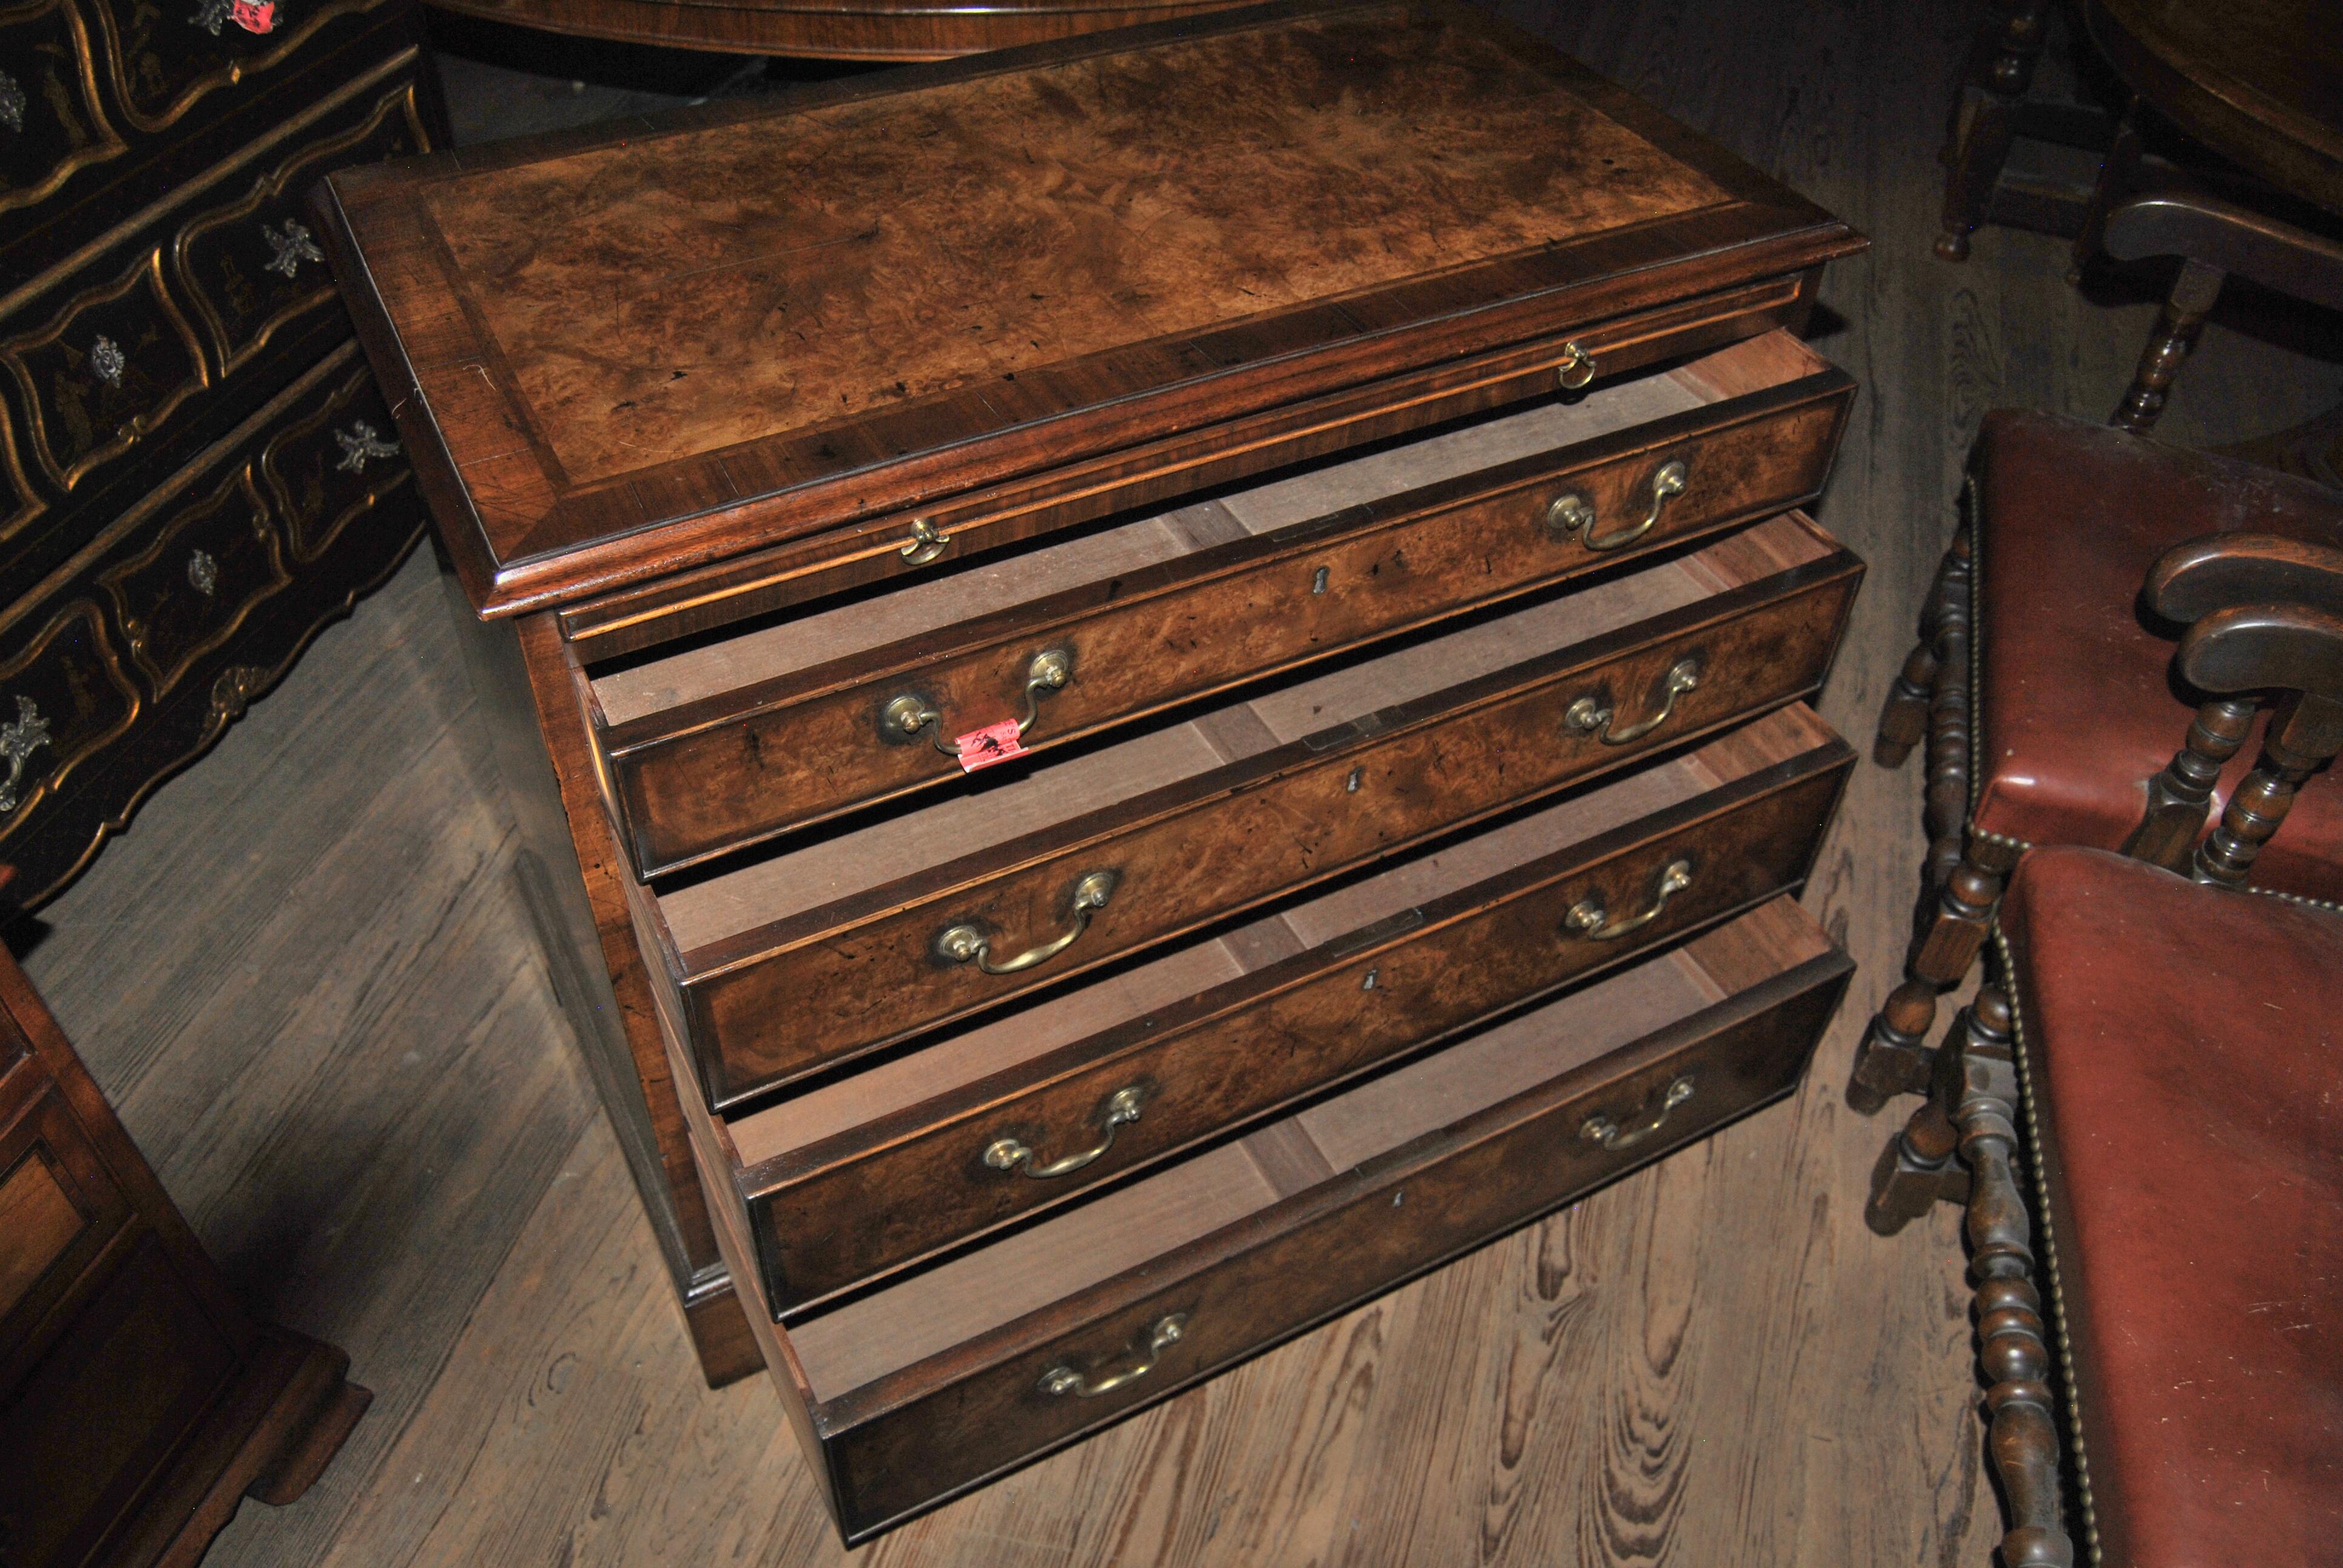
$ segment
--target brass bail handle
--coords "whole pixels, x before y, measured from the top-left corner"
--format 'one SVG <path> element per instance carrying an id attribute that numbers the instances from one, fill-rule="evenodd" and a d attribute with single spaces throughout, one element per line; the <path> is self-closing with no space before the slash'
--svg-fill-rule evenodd
<path id="1" fill-rule="evenodd" d="M 1564 726 L 1585 734 L 1599 732 L 1603 745 L 1624 745 L 1653 732 L 1674 715 L 1678 697 L 1697 689 L 1701 677 L 1701 662 L 1696 657 L 1686 657 L 1672 665 L 1662 680 L 1663 699 L 1657 710 L 1645 719 L 1621 729 L 1614 725 L 1615 714 L 1593 694 L 1583 695 L 1572 702 L 1564 713 Z"/>
<path id="2" fill-rule="evenodd" d="M 1674 1108 L 1694 1098 L 1694 1086 L 1691 1077 L 1681 1077 L 1672 1081 L 1652 1107 L 1624 1127 L 1606 1115 L 1590 1117 L 1580 1128 L 1581 1139 L 1596 1143 L 1608 1151 L 1625 1149 L 1640 1144 L 1661 1130 Z"/>
<path id="3" fill-rule="evenodd" d="M 1657 467 L 1648 482 L 1650 499 L 1646 515 L 1636 524 L 1604 536 L 1596 535 L 1597 509 L 1581 492 L 1565 492 L 1549 504 L 1545 515 L 1546 527 L 1557 534 L 1577 533 L 1585 548 L 1598 552 L 1619 549 L 1643 538 L 1655 527 L 1668 500 L 1685 492 L 1688 485 L 1688 466 L 1684 460 L 1672 459 Z"/>
<path id="4" fill-rule="evenodd" d="M 1575 339 L 1565 342 L 1556 367 L 1558 384 L 1565 391 L 1582 390 L 1591 384 L 1597 372 L 1595 357 Z"/>
<path id="5" fill-rule="evenodd" d="M 1597 941 L 1615 940 L 1654 921 L 1661 915 L 1673 897 L 1693 886 L 1694 868 L 1688 858 L 1669 861 L 1660 875 L 1652 902 L 1641 912 L 1607 923 L 1607 908 L 1599 894 L 1590 895 L 1574 905 L 1565 914 L 1564 927 L 1573 937 Z"/>
<path id="6" fill-rule="evenodd" d="M 1024 735 L 1039 717 L 1040 699 L 1046 693 L 1065 688 L 1073 677 L 1072 650 L 1058 647 L 1037 653 L 1028 664 L 1022 693 L 1022 712 L 1016 724 L 1019 736 Z M 961 749 L 956 740 L 947 742 L 941 732 L 941 713 L 916 694 L 905 693 L 888 700 L 881 711 L 881 724 L 886 734 L 909 739 L 934 726 L 930 739 L 936 749 L 948 755 L 960 756 Z"/>
<path id="7" fill-rule="evenodd" d="M 926 518 L 913 518 L 910 538 L 899 548 L 899 555 L 912 566 L 925 565 L 940 558 L 949 548 L 950 536 L 938 528 Z"/>
<path id="8" fill-rule="evenodd" d="M 976 925 L 961 921 L 938 932 L 932 946 L 938 954 L 952 963 L 974 962 L 982 972 L 991 975 L 1010 975 L 1035 967 L 1066 950 L 1086 930 L 1093 911 L 1105 907 L 1120 879 L 1117 871 L 1105 869 L 1086 873 L 1074 883 L 1072 920 L 1070 928 L 1057 938 L 997 964 L 990 958 L 990 938 Z"/>
<path id="9" fill-rule="evenodd" d="M 1020 1168 L 1027 1178 L 1053 1179 L 1077 1171 L 1103 1155 L 1112 1147 L 1120 1126 L 1139 1121 L 1145 1095 L 1136 1083 L 1116 1091 L 1103 1104 L 1103 1136 L 1091 1147 L 1045 1164 L 1034 1165 L 1034 1151 L 1012 1136 L 1000 1138 L 984 1150 L 984 1164 L 1004 1171 Z"/>
<path id="10" fill-rule="evenodd" d="M 1096 1398 L 1132 1383 L 1154 1370 L 1164 1352 L 1182 1339 L 1187 1319 L 1186 1313 L 1172 1313 L 1157 1321 L 1133 1346 L 1130 1363 L 1113 1372 L 1095 1376 L 1085 1375 L 1064 1362 L 1055 1364 L 1043 1373 L 1039 1385 L 1043 1393 L 1054 1397 Z"/>

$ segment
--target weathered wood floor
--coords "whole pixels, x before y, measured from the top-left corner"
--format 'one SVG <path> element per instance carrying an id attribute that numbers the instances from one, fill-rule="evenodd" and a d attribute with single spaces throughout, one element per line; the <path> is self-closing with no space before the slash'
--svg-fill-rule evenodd
<path id="1" fill-rule="evenodd" d="M 704 1389 L 617 1150 L 579 1070 L 507 876 L 510 846 L 464 765 L 471 708 L 426 555 L 333 631 L 208 759 L 165 789 L 48 919 L 29 966 L 193 1221 L 258 1309 L 348 1348 L 377 1402 L 326 1480 L 294 1508 L 246 1507 L 216 1549 L 219 1564 L 873 1563 L 897 1565 L 1579 1563 L 1986 1564 L 1999 1525 L 1974 1416 L 1968 1314 L 1953 1212 L 1881 1242 L 1860 1221 L 1864 1178 L 1891 1121 L 1850 1115 L 1839 1091 L 1864 1012 L 1894 980 L 1919 849 L 1916 777 L 1862 766 L 1807 900 L 1865 966 L 1803 1095 L 1222 1379 L 851 1555 L 837 1546 L 769 1386 Z M 1930 258 L 1943 87 L 1975 8 L 1951 0 L 1594 1 L 1507 10 L 1865 228 L 1876 248 L 1832 273 L 1825 350 L 1865 386 L 1822 518 L 1872 564 L 1824 711 L 1860 744 L 1905 645 L 1911 614 L 1946 537 L 1960 456 L 1985 409 L 2006 402 L 2103 417 L 2125 382 L 2152 312 L 2093 306 L 2066 287 L 2060 244 L 1988 231 L 1966 268 Z M 2339 367 L 2216 325 L 2182 384 L 2167 435 L 2217 445 L 2295 423 L 2343 397 Z M 455 63 L 450 95 L 471 137 L 639 107 L 646 98 Z"/>

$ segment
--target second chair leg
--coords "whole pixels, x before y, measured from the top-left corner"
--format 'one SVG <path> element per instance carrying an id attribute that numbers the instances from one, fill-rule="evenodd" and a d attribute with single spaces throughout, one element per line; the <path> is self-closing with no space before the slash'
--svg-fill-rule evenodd
<path id="1" fill-rule="evenodd" d="M 1980 1369 L 1987 1384 L 1988 1450 L 2008 1501 L 2010 1523 L 2001 1541 L 2001 1559 L 2012 1568 L 2072 1568 L 2076 1553 L 2065 1528 L 2049 1337 L 2035 1272 L 2033 1228 L 2016 1174 L 2018 1085 L 2008 1025 L 2008 1001 L 1996 987 L 1979 993 L 1973 1028 L 1961 1044 L 1962 1066 L 1956 1112 L 1960 1157 L 1972 1171 L 1966 1225 L 1971 1253 Z"/>
<path id="2" fill-rule="evenodd" d="M 1862 1114 L 1873 1114 L 1894 1094 L 1925 1091 L 1930 1086 L 1934 1060 L 1926 1041 L 1934 1026 L 1939 994 L 1962 981 L 1975 962 L 1996 912 L 2006 879 L 2020 852 L 2007 846 L 1978 839 L 1947 879 L 1932 920 L 1912 944 L 1903 981 L 1888 995 L 1859 1046 L 1846 1093 L 1848 1104 Z"/>
<path id="3" fill-rule="evenodd" d="M 1920 617 L 1918 639 L 1894 682 L 1879 719 L 1873 759 L 1882 767 L 1899 768 L 1913 748 L 1929 734 L 1931 712 L 1946 673 L 1966 678 L 1966 640 L 1956 659 L 1945 646 L 1949 633 L 1965 636 L 1968 612 L 1969 539 L 1966 526 L 1959 529 L 1938 567 Z"/>
<path id="4" fill-rule="evenodd" d="M 2031 88 L 2036 65 L 2043 48 L 2047 0 L 1993 0 L 1992 13 L 1981 26 L 1956 99 L 1947 145 L 1940 156 L 1948 167 L 1936 256 L 1947 260 L 1965 260 L 1969 254 L 1969 235 L 1985 220 L 1986 209 L 2011 148 L 2017 106 Z"/>
<path id="5" fill-rule="evenodd" d="M 2225 272 L 2193 259 L 2185 262 L 2142 356 L 2131 386 L 2109 422 L 2134 434 L 2147 434 L 2157 421 L 2167 404 L 2168 387 L 2191 352 L 2226 279 Z"/>

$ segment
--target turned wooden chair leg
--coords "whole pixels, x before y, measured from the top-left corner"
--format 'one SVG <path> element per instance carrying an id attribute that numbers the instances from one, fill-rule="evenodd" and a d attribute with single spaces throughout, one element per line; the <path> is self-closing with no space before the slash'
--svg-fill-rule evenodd
<path id="1" fill-rule="evenodd" d="M 1937 604 L 1938 633 L 1936 647 L 1939 666 L 1930 705 L 1924 795 L 1924 825 L 1930 839 L 1922 895 L 1923 910 L 1938 896 L 1965 852 L 1971 782 L 1970 729 L 1973 564 L 1970 536 L 1966 527 L 1956 534 L 1946 561 L 1943 595 Z"/>
<path id="2" fill-rule="evenodd" d="M 1931 713 L 1944 662 L 1941 643 L 1952 615 L 1946 608 L 1956 593 L 1960 600 L 1958 614 L 1965 627 L 1967 612 L 1966 586 L 1968 568 L 1968 537 L 1964 527 L 1940 562 L 1919 618 L 1919 638 L 1894 682 L 1879 719 L 1873 759 L 1884 768 L 1899 768 L 1913 748 L 1928 735 Z"/>
<path id="3" fill-rule="evenodd" d="M 2121 847 L 2124 854 L 2186 875 L 2206 821 L 2211 792 L 2225 764 L 2237 752 L 2250 729 L 2258 705 L 2251 699 L 2217 699 L 2200 706 L 2181 749 L 2147 786 L 2148 803 L 2141 822 Z"/>
<path id="4" fill-rule="evenodd" d="M 2008 1001 L 1997 988 L 1987 986 L 1971 1010 L 1971 1027 L 1960 1046 L 1959 1154 L 1972 1174 L 1966 1221 L 1976 1286 L 1976 1330 L 1989 1422 L 1988 1450 L 2007 1500 L 2010 1525 L 2002 1538 L 2002 1560 L 2010 1568 L 2072 1568 L 2074 1547 L 2064 1528 L 2059 1472 L 2060 1444 L 2054 1412 L 2050 1355 L 2039 1291 L 2034 1282 L 2030 1221 L 2016 1175 L 2017 1082 L 2008 1034 Z"/>
<path id="5" fill-rule="evenodd" d="M 2109 422 L 2134 434 L 2146 434 L 2154 427 L 2167 405 L 2168 387 L 2197 342 L 2207 314 L 2217 300 L 2227 275 L 2219 269 L 2193 259 L 2185 262 L 2144 352 L 2130 387 Z"/>
<path id="6" fill-rule="evenodd" d="M 1926 1040 L 1934 1025 L 1939 994 L 1962 981 L 1975 962 L 1996 912 L 2006 879 L 2020 851 L 2004 844 L 1977 839 L 1946 882 L 1933 920 L 1912 945 L 1904 979 L 1886 998 L 1858 1048 L 1846 1092 L 1847 1103 L 1861 1114 L 1875 1114 L 1893 1094 L 1924 1091 L 1930 1084 L 1934 1060 Z"/>
<path id="7" fill-rule="evenodd" d="M 2017 106 L 2030 89 L 2044 41 L 2047 0 L 1996 0 L 1980 30 L 1955 105 L 1947 144 L 1941 156 L 1948 170 L 1936 255 L 1948 261 L 1965 260 L 1970 252 L 1970 235 L 1984 221 L 1986 206 L 2007 157 L 2014 134 Z"/>
<path id="8" fill-rule="evenodd" d="M 1959 1131 L 1954 1119 L 1960 1097 L 1961 1045 L 1971 1026 L 1966 1009 L 1956 1020 L 1945 1043 L 1935 1054 L 1928 1094 L 1904 1128 L 1885 1144 L 1875 1167 L 1865 1217 L 1869 1229 L 1883 1236 L 1894 1235 L 1939 1202 L 1965 1203 L 1970 1188 L 1967 1168 L 1956 1158 Z"/>

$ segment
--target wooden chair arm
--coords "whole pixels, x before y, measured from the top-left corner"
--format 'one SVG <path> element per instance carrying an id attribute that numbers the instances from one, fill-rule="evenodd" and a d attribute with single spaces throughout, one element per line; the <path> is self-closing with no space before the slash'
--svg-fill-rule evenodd
<path id="1" fill-rule="evenodd" d="M 2187 627 L 2223 608 L 2249 605 L 2301 605 L 2343 615 L 2343 549 L 2283 536 L 2246 533 L 2217 533 L 2187 540 L 2167 550 L 2149 569 L 2142 595 L 2155 614 Z M 2343 534 L 2343 504 L 2336 508 L 2337 530 Z"/>
<path id="2" fill-rule="evenodd" d="M 2227 533 L 2189 540 L 2170 549 L 2151 568 L 2143 595 L 2155 613 L 2187 625 L 2174 664 L 2183 682 L 2211 699 L 2199 708 L 2180 750 L 2147 785 L 2147 809 L 2124 849 L 2134 857 L 2226 885 L 2241 884 L 2259 849 L 2281 824 L 2299 784 L 2343 749 L 2343 550 L 2277 536 Z M 2212 790 L 2223 768 L 2246 740 L 2262 698 L 2279 696 L 2257 765 L 2233 795 L 2219 827 L 2198 844 Z"/>
<path id="3" fill-rule="evenodd" d="M 2135 197 L 2113 207 L 2107 219 L 2101 243 L 2106 253 L 2123 262 L 2172 255 L 2244 277 L 2278 291 L 2334 309 L 2343 309 L 2343 245 L 2236 204 L 2196 192 L 2164 192 Z"/>

